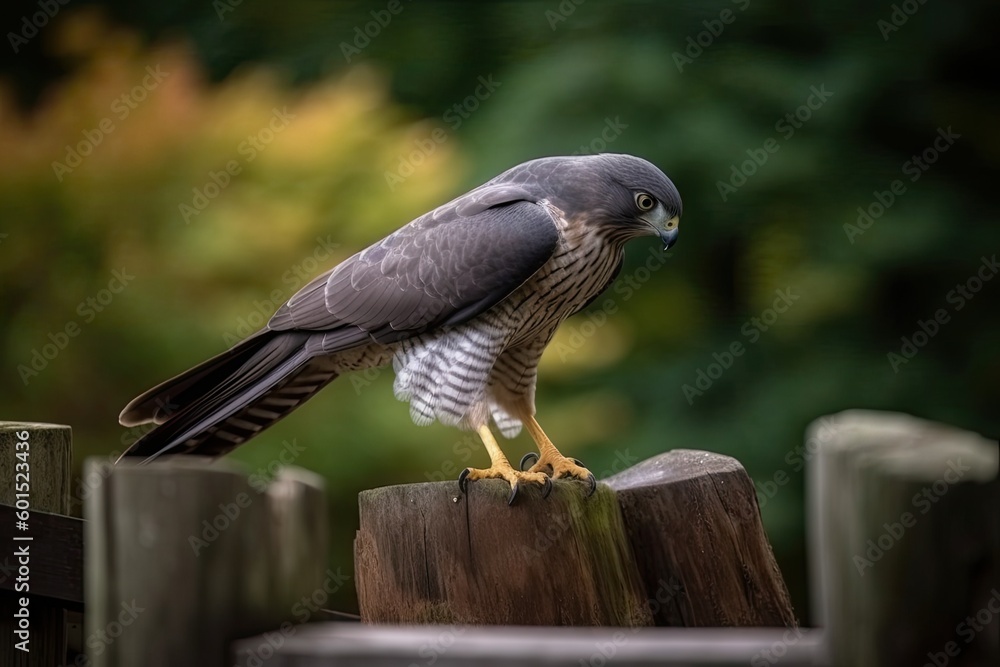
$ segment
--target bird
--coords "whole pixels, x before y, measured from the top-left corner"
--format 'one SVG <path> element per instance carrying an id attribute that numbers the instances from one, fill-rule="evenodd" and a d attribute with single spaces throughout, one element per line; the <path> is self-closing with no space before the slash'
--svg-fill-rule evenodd
<path id="1" fill-rule="evenodd" d="M 411 420 L 421 426 L 435 421 L 477 433 L 491 459 L 488 468 L 465 468 L 458 479 L 462 493 L 477 479 L 505 479 L 510 485 L 509 503 L 513 503 L 523 485 L 539 485 L 547 497 L 554 478 L 584 481 L 593 494 L 597 481 L 578 459 L 566 457 L 557 449 L 536 420 L 535 399 L 538 362 L 561 322 L 589 305 L 612 284 L 622 267 L 626 242 L 640 237 L 655 236 L 668 250 L 677 240 L 682 203 L 675 184 L 650 161 L 626 153 L 541 157 L 514 166 L 481 185 L 415 219 L 310 281 L 281 306 L 263 328 L 224 352 L 139 395 L 124 408 L 118 421 L 125 426 L 156 424 L 120 456 L 145 463 L 165 455 L 222 456 L 291 413 L 341 374 L 391 365 L 395 372 L 393 391 L 398 399 L 408 402 Z M 526 455 L 515 470 L 494 437 L 493 426 L 508 439 L 526 429 L 539 450 Z"/>

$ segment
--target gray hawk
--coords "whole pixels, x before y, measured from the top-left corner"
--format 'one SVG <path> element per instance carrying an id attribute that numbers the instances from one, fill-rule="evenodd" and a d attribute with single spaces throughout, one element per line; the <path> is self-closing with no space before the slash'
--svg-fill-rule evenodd
<path id="1" fill-rule="evenodd" d="M 668 249 L 676 241 L 682 204 L 674 184 L 656 167 L 642 158 L 621 154 L 537 158 L 511 168 L 486 183 L 421 216 L 311 281 L 278 309 L 266 326 L 243 342 L 135 398 L 120 414 L 121 425 L 160 424 L 133 444 L 124 455 L 148 461 L 167 454 L 221 455 L 240 445 L 290 413 L 341 374 L 393 364 L 395 396 L 409 403 L 411 417 L 416 424 L 442 423 L 477 432 L 490 455 L 490 468 L 464 470 L 459 480 L 463 491 L 470 480 L 499 477 L 510 482 L 512 502 L 521 483 L 540 484 L 547 496 L 553 478 L 577 478 L 595 486 L 594 476 L 576 460 L 565 457 L 555 448 L 535 419 L 535 387 L 539 359 L 561 322 L 585 307 L 611 284 L 622 265 L 624 244 L 632 238 L 657 235 Z M 514 438 L 524 426 L 538 447 L 537 461 L 527 470 L 514 470 L 491 433 L 491 420 L 505 437 Z"/>

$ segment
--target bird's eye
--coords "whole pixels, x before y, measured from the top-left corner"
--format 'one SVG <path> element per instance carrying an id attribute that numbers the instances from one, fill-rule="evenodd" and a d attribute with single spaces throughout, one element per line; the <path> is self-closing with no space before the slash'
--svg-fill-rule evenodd
<path id="1" fill-rule="evenodd" d="M 641 211 L 650 211 L 656 204 L 656 200 L 651 195 L 644 193 L 638 193 L 635 197 L 636 204 Z"/>

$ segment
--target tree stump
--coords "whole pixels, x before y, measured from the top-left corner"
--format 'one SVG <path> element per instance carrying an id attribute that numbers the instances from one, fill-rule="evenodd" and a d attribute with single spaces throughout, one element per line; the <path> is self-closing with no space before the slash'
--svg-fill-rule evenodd
<path id="1" fill-rule="evenodd" d="M 513 507 L 507 507 L 508 485 L 495 479 L 470 484 L 468 496 L 461 494 L 456 482 L 436 482 L 380 488 L 360 493 L 360 526 L 355 543 L 355 571 L 362 620 L 371 623 L 414 623 L 641 626 L 646 625 L 795 625 L 788 594 L 764 534 L 751 481 L 739 463 L 729 457 L 683 450 L 654 457 L 600 484 L 594 496 L 586 499 L 581 483 L 557 480 L 550 498 L 541 499 L 539 489 L 525 489 Z"/>

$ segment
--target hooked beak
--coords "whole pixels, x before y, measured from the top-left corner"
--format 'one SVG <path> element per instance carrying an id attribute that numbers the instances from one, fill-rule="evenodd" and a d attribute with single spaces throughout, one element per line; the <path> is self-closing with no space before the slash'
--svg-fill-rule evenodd
<path id="1" fill-rule="evenodd" d="M 668 250 L 676 243 L 679 232 L 679 218 L 675 217 L 669 220 L 653 226 L 657 234 L 664 244 L 664 250 Z"/>

